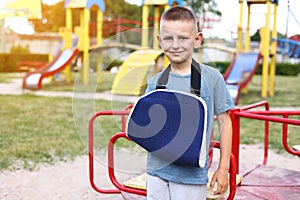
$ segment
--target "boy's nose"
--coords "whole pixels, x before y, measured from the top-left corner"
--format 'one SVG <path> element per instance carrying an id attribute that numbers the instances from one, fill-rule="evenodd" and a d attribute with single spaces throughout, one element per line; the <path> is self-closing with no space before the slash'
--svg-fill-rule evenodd
<path id="1" fill-rule="evenodd" d="M 180 47 L 180 44 L 177 38 L 173 40 L 172 44 L 172 48 L 177 49 Z"/>

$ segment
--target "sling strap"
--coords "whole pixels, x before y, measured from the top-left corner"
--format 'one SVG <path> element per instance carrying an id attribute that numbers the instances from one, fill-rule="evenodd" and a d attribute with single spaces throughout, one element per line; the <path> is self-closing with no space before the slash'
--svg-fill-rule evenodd
<path id="1" fill-rule="evenodd" d="M 127 136 L 153 155 L 162 160 L 162 165 L 174 164 L 198 167 L 204 167 L 206 162 L 206 157 L 207 153 L 206 142 L 207 138 L 206 134 L 207 126 L 207 105 L 200 95 L 201 73 L 199 64 L 193 60 L 191 66 L 191 89 L 190 93 L 172 90 L 166 90 L 166 87 L 171 69 L 170 65 L 164 70 L 158 80 L 156 89 L 142 96 L 134 105 L 128 118 L 127 126 Z M 158 166 L 159 169 L 165 166 Z"/>
<path id="2" fill-rule="evenodd" d="M 198 62 L 197 62 L 193 59 L 192 58 L 191 71 L 191 93 L 196 95 L 200 97 L 201 95 L 201 68 Z M 162 73 L 157 83 L 156 89 L 166 89 L 166 86 L 168 82 L 169 74 L 171 70 L 170 64 Z"/>

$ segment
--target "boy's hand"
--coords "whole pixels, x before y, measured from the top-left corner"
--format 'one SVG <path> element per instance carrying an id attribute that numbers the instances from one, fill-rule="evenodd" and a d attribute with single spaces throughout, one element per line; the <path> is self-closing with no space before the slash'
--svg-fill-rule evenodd
<path id="1" fill-rule="evenodd" d="M 213 193 L 216 195 L 221 194 L 227 191 L 228 187 L 228 183 L 229 179 L 228 178 L 228 174 L 227 170 L 218 169 L 214 174 L 211 181 L 210 186 L 212 188 L 213 188 L 217 181 L 217 190 Z"/>

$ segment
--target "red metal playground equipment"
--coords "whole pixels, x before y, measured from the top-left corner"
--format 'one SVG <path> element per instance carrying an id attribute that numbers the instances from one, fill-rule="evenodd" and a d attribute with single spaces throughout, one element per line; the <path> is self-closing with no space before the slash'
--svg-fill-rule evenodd
<path id="1" fill-rule="evenodd" d="M 262 101 L 257 103 L 242 107 L 238 107 L 230 111 L 230 116 L 232 120 L 233 135 L 232 146 L 232 151 L 229 174 L 230 178 L 230 188 L 228 192 L 222 195 L 214 195 L 208 190 L 209 199 L 250 199 L 254 200 L 265 199 L 286 199 L 291 200 L 296 199 L 300 199 L 300 172 L 271 166 L 267 166 L 269 138 L 270 132 L 270 123 L 275 124 L 281 124 L 282 135 L 281 139 L 284 149 L 291 155 L 300 156 L 300 150 L 293 147 L 290 141 L 288 141 L 289 136 L 288 132 L 289 128 L 299 128 L 300 124 L 300 110 L 270 110 L 268 102 Z M 114 147 L 116 141 L 122 137 L 130 141 L 125 132 L 126 126 L 125 122 L 127 117 L 130 112 L 132 105 L 128 105 L 124 110 L 106 110 L 95 113 L 90 120 L 89 125 L 89 160 L 90 184 L 95 191 L 105 194 L 121 194 L 124 199 L 146 199 L 146 193 L 145 180 L 143 186 L 133 187 L 129 184 L 119 182 L 115 176 Z M 98 187 L 95 182 L 94 147 L 94 121 L 99 117 L 112 115 L 121 116 L 122 130 L 111 137 L 108 146 L 108 177 L 115 188 L 107 189 Z M 264 122 L 264 152 L 262 164 L 248 164 L 240 162 L 240 139 L 241 119 L 243 118 L 254 120 L 259 120 Z M 210 148 L 219 148 L 219 141 L 211 141 Z M 209 168 L 213 170 L 214 164 Z M 210 158 L 214 155 L 210 152 Z M 142 174 L 139 178 L 144 178 Z M 299 159 L 298 156 L 294 159 Z M 136 181 L 136 178 L 131 179 Z"/>

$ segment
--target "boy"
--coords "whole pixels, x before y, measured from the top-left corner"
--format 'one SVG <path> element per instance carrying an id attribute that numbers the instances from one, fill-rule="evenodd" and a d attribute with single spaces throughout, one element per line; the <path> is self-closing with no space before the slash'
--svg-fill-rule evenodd
<path id="1" fill-rule="evenodd" d="M 190 93 L 191 66 L 193 53 L 194 48 L 198 48 L 201 44 L 202 40 L 202 33 L 198 32 L 197 23 L 194 13 L 190 10 L 181 6 L 176 6 L 167 10 L 161 17 L 160 32 L 157 38 L 162 49 L 169 60 L 171 68 L 166 89 L 177 90 Z M 147 199 L 156 200 L 181 200 L 206 199 L 208 162 L 207 160 L 204 168 L 172 164 L 164 165 L 164 167 L 159 167 L 163 161 L 148 152 L 147 165 Z M 214 120 L 214 115 L 217 115 L 220 134 L 221 149 L 219 166 L 212 179 L 211 188 L 217 181 L 217 190 L 214 194 L 219 194 L 225 192 L 228 187 L 228 173 L 231 150 L 231 142 L 232 138 L 231 121 L 227 111 L 233 108 L 234 105 L 228 92 L 222 76 L 218 71 L 211 67 L 200 64 L 201 70 L 201 96 L 206 103 L 208 112 L 207 141 L 209 142 Z M 146 92 L 147 93 L 156 89 L 157 82 L 162 73 L 159 73 L 149 80 Z"/>

